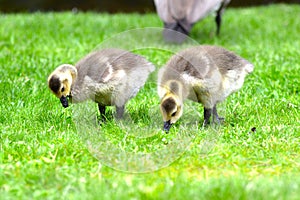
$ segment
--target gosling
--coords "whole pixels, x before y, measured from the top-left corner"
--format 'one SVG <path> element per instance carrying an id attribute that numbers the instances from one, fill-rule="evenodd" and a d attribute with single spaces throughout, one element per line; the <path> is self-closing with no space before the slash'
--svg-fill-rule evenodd
<path id="1" fill-rule="evenodd" d="M 124 112 L 124 108 L 127 101 L 135 96 L 144 85 L 150 73 L 154 71 L 155 67 L 143 57 L 121 49 L 103 49 L 91 53 L 79 61 L 75 66 L 68 64 L 63 64 L 57 67 L 48 77 L 48 85 L 51 91 L 60 99 L 62 106 L 66 108 L 69 106 L 68 97 L 71 103 L 78 103 L 90 99 L 97 103 L 100 114 L 103 120 L 105 121 L 105 114 L 106 106 L 116 106 L 116 118 L 122 118 Z"/>
<path id="2" fill-rule="evenodd" d="M 238 91 L 242 86 L 244 82 L 245 76 L 253 71 L 254 67 L 250 62 L 232 52 L 220 47 L 214 46 L 202 45 L 188 48 L 171 57 L 165 66 L 159 71 L 158 82 L 158 92 L 160 99 L 160 111 L 161 111 L 164 123 L 164 129 L 167 133 L 171 127 L 183 114 L 183 103 L 185 99 L 189 99 L 193 101 L 201 103 L 204 107 L 204 119 L 203 126 L 206 126 L 210 121 L 211 114 L 213 117 L 213 122 L 220 123 L 221 118 L 218 115 L 216 105 L 221 102 L 232 93 Z"/>

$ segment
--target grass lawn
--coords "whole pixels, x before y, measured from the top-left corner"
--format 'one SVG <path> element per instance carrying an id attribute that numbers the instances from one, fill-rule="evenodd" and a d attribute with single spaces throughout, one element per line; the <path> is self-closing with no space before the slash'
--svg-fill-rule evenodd
<path id="1" fill-rule="evenodd" d="M 230 96 L 220 107 L 220 112 L 226 119 L 222 127 L 195 128 L 187 123 L 202 122 L 202 106 L 186 101 L 185 118 L 167 135 L 160 130 L 163 124 L 158 110 L 159 102 L 156 92 L 155 73 L 150 76 L 149 81 L 136 98 L 129 102 L 127 112 L 129 120 L 124 123 L 111 121 L 101 127 L 101 134 L 82 134 L 79 124 L 81 118 L 76 119 L 80 106 L 73 105 L 66 109 L 61 106 L 58 99 L 47 89 L 47 77 L 55 67 L 63 63 L 74 63 L 105 41 L 109 41 L 118 46 L 118 40 L 114 40 L 114 35 L 130 29 L 163 26 L 156 14 L 118 14 L 114 15 L 94 13 L 70 13 L 0 14 L 0 131 L 0 199 L 205 199 L 298 199 L 300 195 L 300 73 L 300 5 L 282 5 L 236 9 L 229 9 L 225 12 L 220 37 L 214 36 L 215 26 L 213 17 L 209 17 L 195 25 L 190 35 L 198 44 L 213 44 L 222 46 L 235 52 L 253 63 L 255 67 L 254 72 L 246 78 L 245 83 L 240 91 Z M 142 163 L 143 167 L 149 166 L 149 173 L 127 173 L 133 169 L 141 169 L 120 156 L 121 164 L 116 162 L 118 155 L 128 151 L 134 155 L 161 152 L 168 147 L 175 151 L 176 146 L 187 151 L 172 152 L 166 152 L 157 157 L 159 165 L 156 170 L 150 163 Z M 154 63 L 158 69 L 167 61 L 171 53 L 158 48 L 140 49 L 133 50 Z M 149 44 L 156 39 L 146 33 L 143 37 Z M 92 152 L 86 140 L 98 143 Z M 136 127 L 143 127 L 138 130 L 145 134 L 140 135 L 135 133 Z M 96 105 L 92 104 L 93 111 L 88 110 L 84 113 L 96 112 Z M 122 41 L 121 47 L 131 41 Z M 190 130 L 193 137 L 185 136 Z M 171 155 L 171 160 L 167 160 L 166 155 Z M 79 118 L 87 115 L 80 113 Z M 256 126 L 256 132 L 250 131 Z"/>

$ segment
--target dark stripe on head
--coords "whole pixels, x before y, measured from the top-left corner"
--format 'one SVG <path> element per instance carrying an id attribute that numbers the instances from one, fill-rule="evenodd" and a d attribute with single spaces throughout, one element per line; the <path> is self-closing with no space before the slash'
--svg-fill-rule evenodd
<path id="1" fill-rule="evenodd" d="M 49 81 L 49 88 L 55 93 L 57 93 L 59 90 L 61 86 L 61 83 L 58 77 L 54 75 L 54 76 L 51 77 Z"/>
<path id="2" fill-rule="evenodd" d="M 175 109 L 176 105 L 176 103 L 174 99 L 172 98 L 167 98 L 167 99 L 163 101 L 162 106 L 165 110 L 165 111 L 169 113 L 173 111 Z"/>

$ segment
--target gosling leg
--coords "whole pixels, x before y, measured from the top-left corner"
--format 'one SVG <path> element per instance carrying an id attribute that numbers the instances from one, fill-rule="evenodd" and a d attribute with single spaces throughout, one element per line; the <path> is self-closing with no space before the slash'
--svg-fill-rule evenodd
<path id="1" fill-rule="evenodd" d="M 121 119 L 123 117 L 124 111 L 124 106 L 116 106 L 116 117 L 117 119 Z"/>
<path id="2" fill-rule="evenodd" d="M 213 108 L 213 113 L 212 111 L 213 115 L 213 122 L 216 123 L 220 124 L 220 122 L 224 120 L 224 118 L 219 116 L 217 112 L 216 104 Z"/>
<path id="3" fill-rule="evenodd" d="M 210 108 L 204 108 L 204 119 L 203 126 L 207 126 L 210 122 L 210 118 L 212 113 L 212 109 Z"/>
<path id="4" fill-rule="evenodd" d="M 106 112 L 106 107 L 99 104 L 98 103 L 98 107 L 100 114 L 100 115 L 102 122 L 105 122 L 106 121 L 105 110 Z"/>

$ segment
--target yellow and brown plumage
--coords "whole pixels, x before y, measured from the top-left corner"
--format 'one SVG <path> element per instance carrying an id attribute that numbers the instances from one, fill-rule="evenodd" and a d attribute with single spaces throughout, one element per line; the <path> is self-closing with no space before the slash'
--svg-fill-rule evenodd
<path id="1" fill-rule="evenodd" d="M 127 101 L 136 95 L 137 93 L 145 83 L 150 73 L 156 68 L 143 57 L 121 49 L 104 49 L 91 53 L 79 61 L 75 66 L 68 64 L 63 64 L 57 67 L 48 77 L 48 85 L 50 89 L 60 100 L 64 107 L 68 107 L 68 96 L 73 103 L 81 102 L 90 99 L 98 103 L 100 113 L 104 116 L 105 110 L 105 106 L 116 106 L 117 117 L 122 117 L 124 111 L 124 107 Z"/>
<path id="2" fill-rule="evenodd" d="M 183 112 L 183 101 L 186 99 L 201 103 L 204 107 L 204 125 L 208 124 L 212 114 L 215 121 L 219 121 L 216 105 L 221 102 L 232 93 L 237 91 L 242 87 L 246 75 L 252 72 L 254 67 L 251 63 L 232 52 L 220 47 L 214 46 L 203 45 L 189 48 L 182 51 L 171 57 L 165 66 L 159 71 L 158 86 L 158 91 L 161 101 L 160 107 L 164 122 L 164 128 L 167 132 L 172 124 L 176 122 L 181 116 Z"/>

